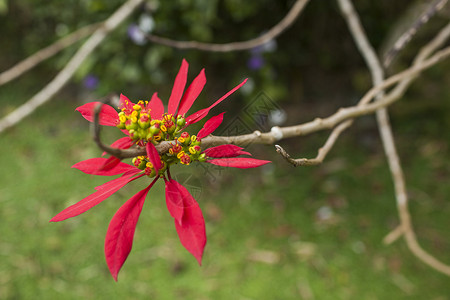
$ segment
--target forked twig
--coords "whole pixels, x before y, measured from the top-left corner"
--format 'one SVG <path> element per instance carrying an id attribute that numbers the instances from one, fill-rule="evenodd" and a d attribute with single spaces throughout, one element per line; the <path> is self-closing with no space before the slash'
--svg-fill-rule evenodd
<path id="1" fill-rule="evenodd" d="M 276 151 L 283 157 L 291 164 L 295 166 L 311 166 L 321 164 L 330 150 L 331 150 L 339 136 L 343 131 L 352 125 L 353 120 L 347 120 L 336 127 L 332 132 L 328 138 L 325 144 L 320 148 L 319 148 L 317 156 L 315 158 L 311 159 L 304 158 L 294 159 L 287 153 L 285 149 L 278 145 L 275 145 Z"/>
<path id="2" fill-rule="evenodd" d="M 443 263 L 425 251 L 419 244 L 412 226 L 411 218 L 408 207 L 408 200 L 405 181 L 403 172 L 395 145 L 395 143 L 386 107 L 376 111 L 377 121 L 380 129 L 380 133 L 394 184 L 397 203 L 401 225 L 401 229 L 397 228 L 393 234 L 389 235 L 391 240 L 400 237 L 401 233 L 405 236 L 406 242 L 408 247 L 414 255 L 434 269 L 446 275 L 450 276 L 450 266 Z M 360 22 L 358 14 L 354 9 L 351 0 L 338 0 L 339 3 L 349 27 L 351 33 L 355 40 L 362 55 L 366 61 L 371 72 L 374 85 L 380 84 L 383 80 L 383 70 L 376 54 L 369 42 Z M 380 92 L 377 98 L 383 98 L 383 92 Z M 421 59 L 416 59 L 415 64 L 420 63 Z"/>
<path id="3" fill-rule="evenodd" d="M 347 120 L 373 113 L 380 108 L 388 106 L 392 104 L 402 96 L 406 89 L 407 85 L 403 84 L 397 85 L 389 94 L 375 102 L 369 103 L 379 92 L 401 81 L 406 81 L 410 82 L 422 71 L 429 68 L 450 56 L 450 46 L 437 52 L 429 58 L 416 65 L 388 78 L 379 85 L 372 88 L 363 96 L 357 105 L 346 108 L 341 108 L 335 113 L 326 118 L 317 118 L 309 122 L 297 125 L 277 128 L 277 134 L 273 131 L 263 133 L 259 132 L 236 136 L 213 136 L 211 135 L 201 140 L 204 148 L 225 144 L 234 144 L 240 146 L 245 146 L 251 143 L 258 144 L 272 144 L 282 139 L 287 138 L 307 135 L 319 131 L 332 128 Z M 116 153 L 118 158 L 129 158 L 146 154 L 145 149 L 124 149 Z M 171 143 L 166 141 L 156 147 L 159 153 L 167 152 L 169 146 L 163 143 Z"/>

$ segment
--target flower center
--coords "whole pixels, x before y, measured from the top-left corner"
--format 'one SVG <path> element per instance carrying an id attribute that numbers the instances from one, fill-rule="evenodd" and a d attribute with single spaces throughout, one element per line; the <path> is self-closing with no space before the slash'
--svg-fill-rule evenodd
<path id="1" fill-rule="evenodd" d="M 186 123 L 184 116 L 174 116 L 170 114 L 164 114 L 161 119 L 151 119 L 151 111 L 148 107 L 148 101 L 140 101 L 136 104 L 131 109 L 129 105 L 123 108 L 118 114 L 120 123 L 116 127 L 127 130 L 130 138 L 139 146 L 144 147 L 148 143 L 153 143 L 155 146 L 164 141 L 172 141 L 171 147 L 168 152 L 160 155 L 162 166 L 157 175 L 152 164 L 147 156 L 137 156 L 132 159 L 133 165 L 142 170 L 147 176 L 152 177 L 163 174 L 170 165 L 180 163 L 184 165 L 188 165 L 194 161 L 206 161 L 206 155 L 201 153 L 201 140 L 185 131 Z"/>

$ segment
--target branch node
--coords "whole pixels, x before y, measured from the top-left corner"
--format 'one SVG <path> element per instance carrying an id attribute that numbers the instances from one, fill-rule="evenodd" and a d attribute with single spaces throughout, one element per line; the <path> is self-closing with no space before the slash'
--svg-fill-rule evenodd
<path id="1" fill-rule="evenodd" d="M 270 129 L 272 135 L 276 141 L 278 141 L 282 139 L 283 139 L 283 133 L 279 126 L 275 126 L 271 128 L 271 131 Z"/>

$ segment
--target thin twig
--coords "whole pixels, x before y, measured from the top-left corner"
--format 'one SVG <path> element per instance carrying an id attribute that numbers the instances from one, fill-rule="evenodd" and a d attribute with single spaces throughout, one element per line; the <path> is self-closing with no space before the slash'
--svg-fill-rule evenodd
<path id="1" fill-rule="evenodd" d="M 450 266 L 441 262 L 421 248 L 418 242 L 412 226 L 411 217 L 408 208 L 408 200 L 405 181 L 403 172 L 395 145 L 395 143 L 386 107 L 376 111 L 377 121 L 380 129 L 380 133 L 394 184 L 398 210 L 403 234 L 405 236 L 408 247 L 414 255 L 434 269 L 442 273 L 450 276 Z M 358 14 L 354 9 L 351 0 L 338 0 L 350 30 L 360 51 L 366 62 L 371 73 L 374 86 L 379 85 L 383 80 L 383 70 L 373 48 L 370 44 L 359 20 Z M 383 97 L 383 92 L 380 92 L 376 98 L 379 99 Z"/>
<path id="2" fill-rule="evenodd" d="M 429 4 L 427 10 L 423 13 L 420 16 L 411 26 L 406 32 L 401 35 L 395 43 L 393 47 L 386 53 L 385 58 L 383 63 L 385 67 L 389 66 L 392 61 L 403 48 L 407 45 L 422 26 L 428 22 L 431 17 L 432 17 L 447 4 L 448 0 L 436 0 Z"/>
<path id="3" fill-rule="evenodd" d="M 352 125 L 353 120 L 348 120 L 336 126 L 328 138 L 325 144 L 320 149 L 319 147 L 318 153 L 316 157 L 312 159 L 303 158 L 295 159 L 291 158 L 289 154 L 279 145 L 275 145 L 276 151 L 290 163 L 295 166 L 311 166 L 321 164 L 330 150 L 331 150 L 339 136 L 344 130 Z"/>
<path id="4" fill-rule="evenodd" d="M 31 113 L 38 107 L 50 100 L 69 80 L 85 59 L 98 47 L 108 34 L 116 28 L 126 17 L 130 15 L 135 8 L 145 0 L 128 0 L 104 22 L 102 26 L 95 31 L 90 37 L 80 48 L 63 69 L 58 73 L 56 77 L 41 90 L 25 103 L 20 106 L 1 120 L 0 121 L 0 133 L 6 129 L 18 123 Z"/>
<path id="5" fill-rule="evenodd" d="M 102 23 L 96 23 L 83 27 L 68 35 L 60 39 L 51 45 L 44 48 L 32 55 L 18 63 L 9 69 L 5 71 L 0 74 L 0 86 L 20 76 L 26 72 L 30 70 L 43 61 L 55 55 L 62 50 L 87 36 L 91 34 L 100 27 Z"/>
<path id="6" fill-rule="evenodd" d="M 319 152 L 317 157 L 313 159 L 308 159 L 304 158 L 294 159 L 280 146 L 276 145 L 277 152 L 284 157 L 287 161 L 295 166 L 304 165 L 316 165 L 322 163 L 334 144 L 335 141 L 344 130 L 352 125 L 352 123 L 348 123 L 348 125 L 335 127 L 323 147 L 319 149 Z M 434 51 L 442 45 L 450 34 L 450 24 L 448 24 L 431 42 L 422 48 L 415 60 L 415 65 L 419 65 L 424 60 Z M 401 96 L 415 77 L 416 76 L 408 76 L 401 81 L 398 85 L 388 96 L 388 98 L 397 99 Z M 378 59 L 374 51 L 370 51 L 373 54 L 369 54 L 368 64 L 372 65 L 372 69 L 377 70 L 377 77 L 381 79 L 383 78 L 383 72 L 381 66 L 375 62 Z M 360 106 L 364 106 L 372 100 L 374 94 L 371 94 L 371 97 L 365 97 L 357 104 Z M 360 27 L 356 25 L 351 25 L 357 35 L 364 35 L 364 33 Z M 365 54 L 366 53 L 366 49 L 371 46 L 367 43 L 359 46 Z M 384 95 L 383 90 L 379 88 L 379 91 L 376 97 L 379 101 Z M 348 13 L 347 9 L 344 4 L 344 13 Z M 380 84 L 382 84 L 382 80 L 378 80 Z M 352 24 L 356 21 L 352 20 Z M 350 122 L 350 120 L 345 122 Z"/>
<path id="7" fill-rule="evenodd" d="M 147 39 L 153 42 L 175 48 L 182 49 L 193 49 L 216 52 L 226 52 L 251 49 L 264 44 L 275 38 L 291 26 L 303 10 L 309 0 L 297 0 L 291 9 L 281 21 L 260 37 L 249 40 L 240 42 L 233 42 L 224 44 L 208 43 L 203 43 L 195 41 L 178 41 L 154 35 L 150 34 L 145 35 Z"/>
<path id="8" fill-rule="evenodd" d="M 411 67 L 399 73 L 388 78 L 379 85 L 372 88 L 362 97 L 358 105 L 346 108 L 341 108 L 335 113 L 326 118 L 317 118 L 312 121 L 298 125 L 278 128 L 278 135 L 271 131 L 263 133 L 259 132 L 236 136 L 209 136 L 202 139 L 202 147 L 205 148 L 226 144 L 234 144 L 240 146 L 245 146 L 249 144 L 272 144 L 282 139 L 287 138 L 307 135 L 321 130 L 330 129 L 347 120 L 373 113 L 380 108 L 389 106 L 401 97 L 405 91 L 407 86 L 399 84 L 386 96 L 373 103 L 369 103 L 377 93 L 403 80 L 415 78 L 417 74 L 447 58 L 450 57 L 450 46 L 436 53 L 416 66 Z M 135 148 L 137 149 L 121 149 L 119 154 L 114 156 L 121 158 L 130 158 L 146 154 L 145 149 Z M 156 146 L 156 148 L 160 154 L 167 152 L 170 146 L 171 141 L 165 141 Z M 105 151 L 113 155 L 108 150 L 101 148 Z"/>
<path id="9" fill-rule="evenodd" d="M 403 226 L 400 224 L 393 230 L 383 238 L 383 242 L 385 245 L 389 245 L 397 240 L 404 235 L 404 226 Z"/>

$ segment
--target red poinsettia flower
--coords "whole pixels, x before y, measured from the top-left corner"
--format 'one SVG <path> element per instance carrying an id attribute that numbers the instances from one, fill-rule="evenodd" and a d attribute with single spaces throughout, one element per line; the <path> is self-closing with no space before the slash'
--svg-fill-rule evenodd
<path id="1" fill-rule="evenodd" d="M 166 204 L 169 212 L 174 219 L 175 227 L 181 243 L 197 260 L 200 265 L 206 243 L 205 222 L 199 205 L 186 188 L 172 178 L 170 174 L 170 166 L 178 163 L 188 165 L 196 161 L 227 167 L 242 168 L 253 168 L 269 163 L 269 161 L 238 156 L 251 154 L 236 145 L 222 145 L 202 150 L 201 139 L 213 133 L 223 121 L 223 113 L 209 119 L 197 135 L 191 135 L 185 131 L 186 127 L 203 119 L 213 107 L 220 103 L 244 84 L 245 80 L 207 108 L 185 116 L 202 90 L 206 82 L 204 70 L 196 77 L 188 88 L 184 92 L 187 79 L 188 63 L 183 60 L 169 99 L 167 113 L 162 103 L 155 92 L 149 102 L 140 101 L 135 104 L 122 94 L 120 98 L 119 114 L 112 106 L 103 105 L 99 117 L 99 124 L 107 126 L 116 126 L 128 135 L 113 143 L 112 147 L 126 149 L 133 146 L 146 148 L 146 155 L 133 158 L 131 166 L 114 157 L 106 158 L 94 158 L 82 161 L 72 166 L 88 174 L 106 176 L 122 175 L 95 188 L 96 192 L 62 211 L 49 221 L 58 222 L 81 214 L 100 203 L 130 182 L 143 177 L 153 178 L 151 183 L 132 197 L 120 207 L 110 222 L 105 239 L 105 254 L 108 267 L 115 281 L 131 250 L 136 225 L 148 192 L 158 179 L 162 178 L 165 183 Z M 84 118 L 92 122 L 94 118 L 94 109 L 100 102 L 91 102 L 77 108 Z M 159 154 L 155 146 L 164 141 L 171 141 L 172 146 L 167 153 Z"/>

